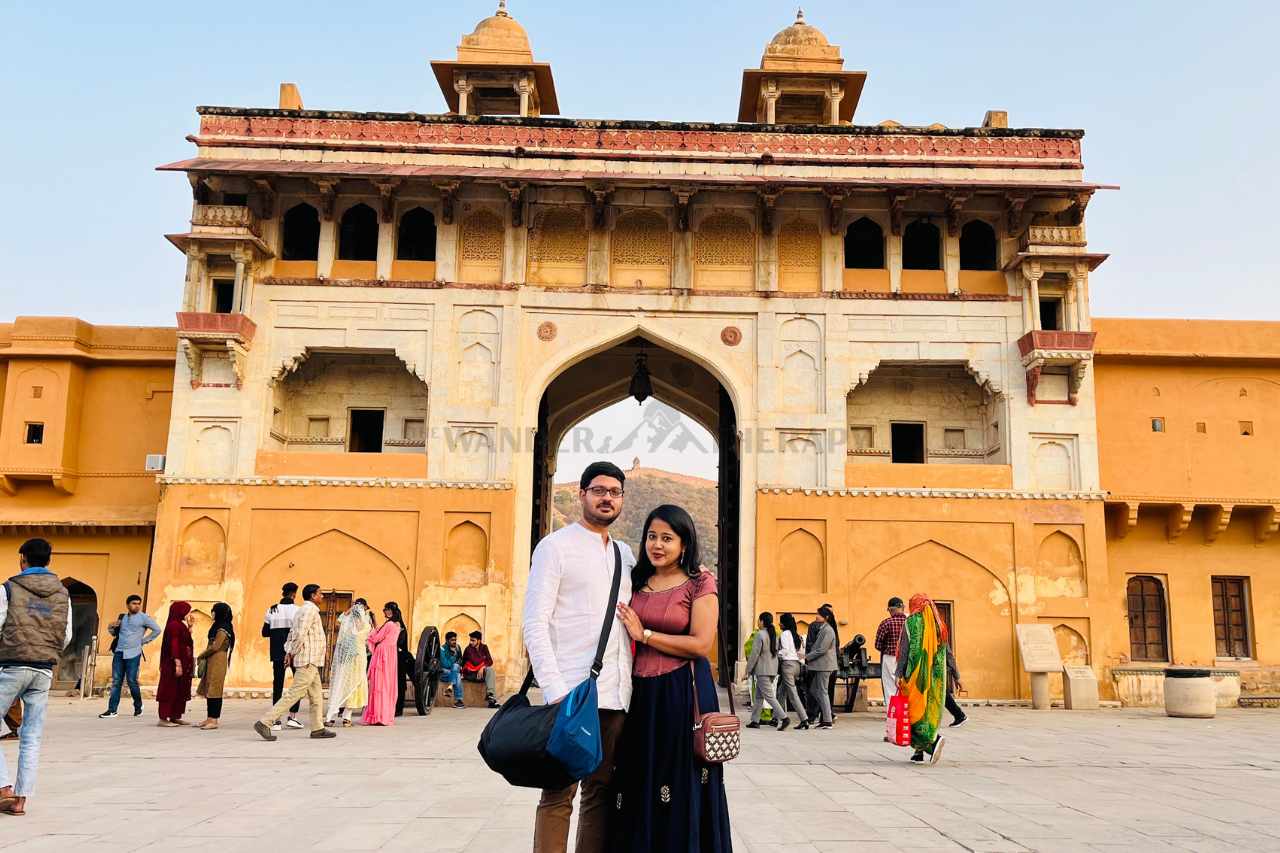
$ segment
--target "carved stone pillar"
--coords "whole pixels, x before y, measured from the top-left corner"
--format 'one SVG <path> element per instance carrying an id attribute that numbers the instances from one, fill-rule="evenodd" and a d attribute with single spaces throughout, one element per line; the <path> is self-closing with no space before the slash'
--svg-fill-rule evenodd
<path id="1" fill-rule="evenodd" d="M 243 256 L 235 255 L 235 272 L 233 292 L 233 302 L 234 310 L 240 313 L 245 313 L 244 288 L 245 290 L 245 269 L 246 265 Z"/>
<path id="2" fill-rule="evenodd" d="M 204 277 L 204 258 L 197 252 L 193 251 L 188 254 L 183 299 L 183 312 L 200 312 L 205 308 L 201 303 L 201 287 Z"/>
<path id="3" fill-rule="evenodd" d="M 1026 293 L 1030 303 L 1030 330 L 1041 330 L 1041 318 L 1039 300 L 1039 290 L 1038 283 L 1043 275 L 1043 271 L 1038 263 L 1024 263 L 1020 268 L 1028 283 Z"/>
<path id="4" fill-rule="evenodd" d="M 886 238 L 886 260 L 889 272 L 891 292 L 900 293 L 902 288 L 901 284 L 902 276 L 902 237 L 900 233 L 890 233 Z"/>
<path id="5" fill-rule="evenodd" d="M 826 101 L 828 108 L 828 124 L 833 125 L 839 125 L 839 120 L 840 106 L 844 96 L 843 86 L 838 81 L 831 81 L 829 90 L 825 94 Z"/>
<path id="6" fill-rule="evenodd" d="M 470 95 L 473 90 L 473 86 L 467 79 L 466 74 L 460 74 L 455 78 L 454 87 L 459 96 L 458 115 L 465 116 L 469 114 L 470 102 Z"/>
<path id="7" fill-rule="evenodd" d="M 1091 331 L 1091 324 L 1088 288 L 1088 269 L 1082 265 L 1076 268 L 1071 276 L 1076 303 L 1077 321 L 1076 328 L 1081 331 Z"/>
<path id="8" fill-rule="evenodd" d="M 381 280 L 390 280 L 395 249 L 395 234 L 396 224 L 391 221 L 385 221 L 379 220 L 378 237 L 376 253 L 376 279 Z"/>
<path id="9" fill-rule="evenodd" d="M 765 123 L 771 125 L 776 123 L 776 106 L 780 93 L 778 89 L 778 85 L 776 79 L 769 79 L 764 82 L 762 86 L 762 95 L 765 105 Z"/>
<path id="10" fill-rule="evenodd" d="M 520 115 L 527 118 L 530 114 L 530 106 L 532 90 L 532 82 L 528 74 L 521 76 L 515 87 L 519 96 L 520 108 Z"/>

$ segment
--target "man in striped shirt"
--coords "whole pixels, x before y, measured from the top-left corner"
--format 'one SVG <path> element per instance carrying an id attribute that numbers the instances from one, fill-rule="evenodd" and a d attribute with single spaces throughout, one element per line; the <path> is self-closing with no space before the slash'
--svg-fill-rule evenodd
<path id="1" fill-rule="evenodd" d="M 286 712 L 289 707 L 304 696 L 308 699 L 311 727 L 311 739 L 335 738 L 337 733 L 323 726 L 323 698 L 321 670 L 326 661 L 327 642 L 319 609 L 324 600 L 318 584 L 308 584 L 303 589 L 303 603 L 299 608 L 285 644 L 286 664 L 294 668 L 294 677 L 292 685 L 275 704 L 266 716 L 254 724 L 255 731 L 265 740 L 272 741 L 278 739 L 270 727 Z"/>

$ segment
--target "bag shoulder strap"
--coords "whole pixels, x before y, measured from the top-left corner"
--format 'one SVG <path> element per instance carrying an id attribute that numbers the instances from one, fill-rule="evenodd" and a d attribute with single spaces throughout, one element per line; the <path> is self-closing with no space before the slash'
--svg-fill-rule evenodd
<path id="1" fill-rule="evenodd" d="M 598 677 L 603 667 L 603 659 L 616 615 L 616 607 L 620 590 L 620 585 L 622 573 L 622 563 L 620 549 L 615 540 L 613 544 L 614 560 L 614 571 L 609 602 L 605 615 L 596 652 L 589 675 L 593 679 Z M 534 672 L 531 663 L 519 692 L 520 695 L 525 695 L 532 685 L 534 678 Z"/>
<path id="2" fill-rule="evenodd" d="M 603 659 L 616 615 L 616 607 L 619 595 L 622 570 L 622 563 L 620 549 L 616 541 L 613 541 L 614 563 L 614 574 L 612 582 L 610 597 L 591 670 L 591 678 L 597 678 L 603 667 Z"/>

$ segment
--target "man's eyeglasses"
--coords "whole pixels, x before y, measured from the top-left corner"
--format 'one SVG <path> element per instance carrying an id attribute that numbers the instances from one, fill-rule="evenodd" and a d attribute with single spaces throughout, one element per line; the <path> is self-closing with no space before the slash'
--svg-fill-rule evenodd
<path id="1" fill-rule="evenodd" d="M 598 486 L 593 486 L 584 490 L 593 497 L 600 498 L 607 496 L 617 499 L 623 497 L 624 491 L 620 488 L 609 488 Z"/>

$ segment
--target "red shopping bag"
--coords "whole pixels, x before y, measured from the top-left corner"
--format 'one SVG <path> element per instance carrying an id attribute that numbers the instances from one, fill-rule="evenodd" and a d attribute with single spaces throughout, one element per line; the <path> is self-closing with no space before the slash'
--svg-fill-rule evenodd
<path id="1" fill-rule="evenodd" d="M 886 736 L 891 743 L 898 746 L 908 746 L 910 742 L 910 724 L 908 716 L 908 702 L 906 697 L 901 695 L 894 695 L 889 702 L 886 720 Z"/>

